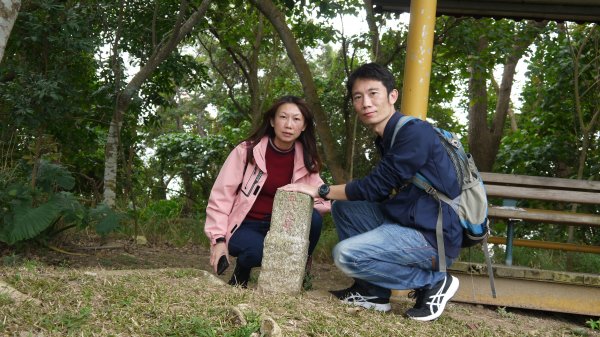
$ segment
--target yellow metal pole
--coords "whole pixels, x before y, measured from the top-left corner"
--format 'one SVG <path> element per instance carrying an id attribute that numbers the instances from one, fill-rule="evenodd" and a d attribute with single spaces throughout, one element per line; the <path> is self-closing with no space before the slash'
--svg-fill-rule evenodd
<path id="1" fill-rule="evenodd" d="M 413 116 L 423 119 L 427 117 L 427 112 L 430 77 L 432 53 L 436 14 L 437 0 L 411 0 L 409 31 L 406 55 L 401 105 L 401 113 Z"/>
<path id="2" fill-rule="evenodd" d="M 414 116 L 424 120 L 427 115 L 428 100 L 432 53 L 435 24 L 437 0 L 411 0 L 409 31 L 403 82 L 401 106 L 401 112 L 406 115 Z M 392 290 L 392 296 L 401 297 L 405 295 L 406 291 L 400 290 Z"/>

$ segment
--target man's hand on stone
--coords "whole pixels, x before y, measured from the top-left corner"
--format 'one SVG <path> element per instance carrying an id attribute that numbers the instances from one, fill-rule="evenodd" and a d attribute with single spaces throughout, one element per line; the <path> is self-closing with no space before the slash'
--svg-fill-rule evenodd
<path id="1" fill-rule="evenodd" d="M 318 187 L 316 186 L 312 186 L 307 184 L 299 183 L 292 183 L 294 184 L 290 184 L 280 187 L 279 190 L 287 191 L 292 192 L 298 192 L 306 194 L 314 198 L 318 197 Z"/>

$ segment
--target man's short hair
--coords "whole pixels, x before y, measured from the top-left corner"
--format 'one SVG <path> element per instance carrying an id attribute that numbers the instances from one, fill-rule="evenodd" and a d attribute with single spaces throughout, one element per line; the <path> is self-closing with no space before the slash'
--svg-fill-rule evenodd
<path id="1" fill-rule="evenodd" d="M 374 80 L 382 82 L 382 83 L 387 90 L 388 95 L 395 87 L 395 81 L 394 77 L 390 71 L 385 67 L 381 65 L 374 63 L 368 63 L 361 66 L 352 72 L 349 77 L 346 84 L 348 95 L 351 96 L 354 83 L 358 79 L 367 79 Z"/>

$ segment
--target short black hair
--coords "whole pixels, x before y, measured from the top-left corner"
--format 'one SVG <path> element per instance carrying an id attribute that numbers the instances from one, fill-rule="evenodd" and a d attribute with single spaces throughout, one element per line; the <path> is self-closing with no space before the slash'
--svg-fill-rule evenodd
<path id="1" fill-rule="evenodd" d="M 352 72 L 349 77 L 346 84 L 347 91 L 349 96 L 351 96 L 354 83 L 358 79 L 367 79 L 380 81 L 384 85 L 387 90 L 388 95 L 395 87 L 395 79 L 392 73 L 385 67 L 376 63 L 368 63 L 361 66 Z"/>

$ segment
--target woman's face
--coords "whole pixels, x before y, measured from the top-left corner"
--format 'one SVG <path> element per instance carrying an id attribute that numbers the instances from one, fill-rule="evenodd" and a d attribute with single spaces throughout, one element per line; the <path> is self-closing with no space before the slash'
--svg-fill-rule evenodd
<path id="1" fill-rule="evenodd" d="M 305 119 L 298 106 L 292 103 L 283 103 L 277 110 L 274 117 L 270 122 L 275 132 L 274 144 L 280 149 L 285 150 L 290 149 L 293 145 L 295 141 L 306 128 Z"/>

